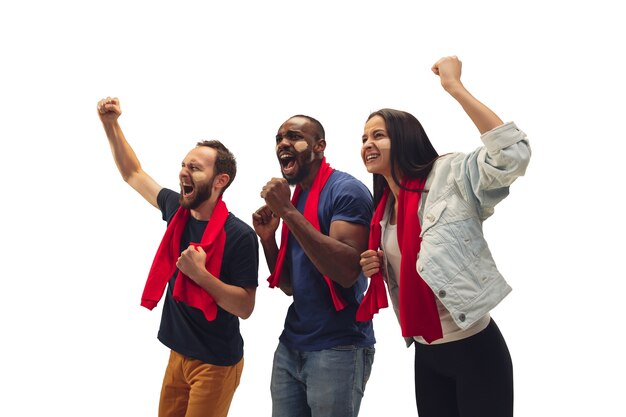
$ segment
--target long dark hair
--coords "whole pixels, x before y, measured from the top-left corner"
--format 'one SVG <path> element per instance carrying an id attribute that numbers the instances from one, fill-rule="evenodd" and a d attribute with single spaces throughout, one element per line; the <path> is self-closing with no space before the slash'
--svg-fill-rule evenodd
<path id="1" fill-rule="evenodd" d="M 434 163 L 439 156 L 428 137 L 420 122 L 410 113 L 394 109 L 384 108 L 369 114 L 368 121 L 375 116 L 379 116 L 384 119 L 387 132 L 391 142 L 390 157 L 390 165 L 392 177 L 395 183 L 401 187 L 400 180 L 397 176 L 397 169 L 404 176 L 414 179 L 425 178 L 429 175 Z M 374 205 L 377 206 L 387 185 L 385 178 L 379 174 L 373 174 Z M 409 190 L 420 192 L 423 190 Z"/>

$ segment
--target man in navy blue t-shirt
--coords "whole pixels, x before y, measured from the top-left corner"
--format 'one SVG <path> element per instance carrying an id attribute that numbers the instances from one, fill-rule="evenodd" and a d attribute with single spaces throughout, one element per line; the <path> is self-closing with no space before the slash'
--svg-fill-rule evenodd
<path id="1" fill-rule="evenodd" d="M 143 170 L 137 157 L 125 138 L 118 121 L 121 111 L 118 99 L 109 97 L 98 102 L 98 113 L 108 138 L 114 159 L 124 180 L 160 211 L 168 226 L 150 271 L 141 303 L 152 310 L 167 287 L 158 339 L 171 350 L 169 362 L 164 377 L 159 406 L 159 417 L 226 417 L 243 369 L 243 341 L 239 327 L 239 318 L 247 319 L 253 311 L 258 280 L 258 239 L 251 227 L 229 212 L 221 196 L 236 176 L 236 162 L 231 152 L 219 141 L 202 141 L 184 157 L 179 175 L 180 193 L 161 187 Z"/>
<path id="2" fill-rule="evenodd" d="M 322 125 L 312 117 L 299 115 L 289 119 L 280 127 L 276 136 L 276 153 L 284 178 L 272 178 L 260 192 L 266 204 L 253 214 L 253 226 L 259 237 L 271 273 L 270 286 L 277 286 L 293 298 L 274 357 L 271 384 L 273 417 L 300 417 L 305 415 L 343 417 L 357 417 L 373 361 L 375 341 L 372 322 L 356 322 L 355 314 L 367 285 L 359 264 L 360 255 L 367 247 L 370 222 L 373 210 L 371 193 L 365 185 L 350 175 L 333 169 L 324 159 L 325 135 Z M 282 218 L 280 249 L 274 236 Z M 296 185 L 292 198 L 290 185 Z"/>

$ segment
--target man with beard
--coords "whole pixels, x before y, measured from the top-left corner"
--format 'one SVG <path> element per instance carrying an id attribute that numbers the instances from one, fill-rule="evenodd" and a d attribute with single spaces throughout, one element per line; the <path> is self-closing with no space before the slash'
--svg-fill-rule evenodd
<path id="1" fill-rule="evenodd" d="M 253 311 L 258 280 L 258 240 L 252 228 L 229 212 L 221 196 L 236 176 L 236 162 L 231 152 L 218 141 L 201 141 L 183 159 L 179 175 L 180 193 L 161 187 L 143 170 L 137 157 L 125 138 L 118 121 L 121 111 L 118 99 L 109 97 L 98 102 L 97 109 L 109 142 L 114 159 L 124 180 L 151 204 L 160 210 L 168 226 L 154 259 L 140 303 L 150 309 L 154 308 L 167 287 L 158 338 L 171 351 L 163 382 L 159 407 L 159 417 L 226 416 L 243 369 L 243 342 L 239 327 L 239 318 L 247 319 Z"/>
<path id="2" fill-rule="evenodd" d="M 326 145 L 324 129 L 318 121 L 309 116 L 297 115 L 289 119 L 280 127 L 276 136 L 276 153 L 284 178 L 272 178 L 260 191 L 265 204 L 253 214 L 253 226 L 260 239 L 271 275 L 269 279 L 270 287 L 279 287 L 288 295 L 293 296 L 274 357 L 271 384 L 273 417 L 329 416 L 338 417 L 357 417 L 374 356 L 374 334 L 371 321 L 356 322 L 355 314 L 367 285 L 359 264 L 360 253 L 367 247 L 370 221 L 373 209 L 371 194 L 365 185 L 347 173 L 335 170 L 325 161 L 324 152 Z M 282 218 L 280 249 L 276 242 L 275 233 Z M 294 195 L 290 200 L 290 185 L 295 185 Z"/>

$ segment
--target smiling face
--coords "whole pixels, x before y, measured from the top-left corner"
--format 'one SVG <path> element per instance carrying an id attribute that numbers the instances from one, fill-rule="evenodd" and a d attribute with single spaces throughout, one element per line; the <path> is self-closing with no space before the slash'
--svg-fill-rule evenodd
<path id="1" fill-rule="evenodd" d="M 380 115 L 375 115 L 366 122 L 362 139 L 362 143 L 361 156 L 364 164 L 368 172 L 374 174 L 379 174 L 389 179 L 391 176 L 391 142 L 386 127 L 385 121 Z"/>
<path id="2" fill-rule="evenodd" d="M 181 170 L 179 174 L 180 186 L 181 190 L 180 201 L 182 207 L 192 210 L 197 209 L 200 205 L 209 200 L 213 192 L 213 185 L 215 177 L 214 166 L 217 150 L 207 147 L 201 146 L 195 148 L 188 153 L 181 165 Z"/>
<path id="3" fill-rule="evenodd" d="M 320 144 L 313 123 L 304 117 L 293 117 L 286 121 L 279 129 L 276 136 L 276 154 L 281 167 L 281 171 L 284 178 L 292 185 L 299 183 L 306 179 L 309 175 L 311 171 L 311 165 L 315 159 L 316 146 Z"/>

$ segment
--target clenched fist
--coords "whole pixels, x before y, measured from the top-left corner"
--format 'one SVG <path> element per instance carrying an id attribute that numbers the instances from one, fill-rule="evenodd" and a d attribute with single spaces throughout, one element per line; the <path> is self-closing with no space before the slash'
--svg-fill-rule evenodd
<path id="1" fill-rule="evenodd" d="M 121 113 L 121 109 L 119 99 L 115 98 L 108 97 L 103 99 L 98 102 L 97 107 L 98 114 L 102 122 L 109 122 L 117 120 Z"/>

